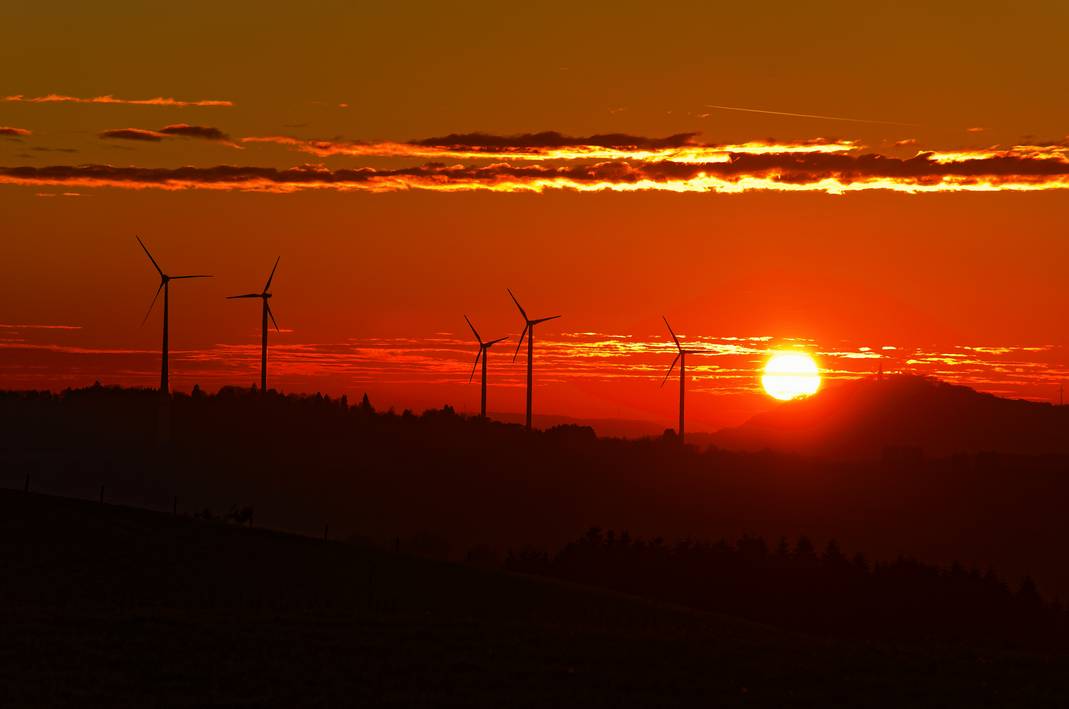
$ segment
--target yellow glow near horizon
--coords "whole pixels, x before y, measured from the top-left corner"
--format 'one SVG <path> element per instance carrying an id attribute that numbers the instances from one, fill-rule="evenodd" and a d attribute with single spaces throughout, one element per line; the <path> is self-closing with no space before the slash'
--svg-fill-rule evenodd
<path id="1" fill-rule="evenodd" d="M 764 389 L 770 396 L 780 400 L 787 400 L 814 394 L 819 388 L 821 381 L 819 369 L 814 359 L 808 354 L 801 352 L 775 352 L 766 363 L 761 381 Z"/>

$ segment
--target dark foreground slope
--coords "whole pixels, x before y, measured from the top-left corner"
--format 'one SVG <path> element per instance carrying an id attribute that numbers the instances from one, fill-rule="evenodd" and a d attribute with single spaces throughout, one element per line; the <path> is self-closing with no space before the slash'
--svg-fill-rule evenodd
<path id="1" fill-rule="evenodd" d="M 1069 663 L 1063 658 L 934 647 L 923 649 L 823 641 L 734 620 L 525 577 L 412 558 L 349 545 L 81 501 L 0 490 L 0 702 L 12 706 L 439 706 L 652 706 L 663 705 L 770 706 L 836 705 L 865 706 L 1040 705 L 1069 699 Z"/>

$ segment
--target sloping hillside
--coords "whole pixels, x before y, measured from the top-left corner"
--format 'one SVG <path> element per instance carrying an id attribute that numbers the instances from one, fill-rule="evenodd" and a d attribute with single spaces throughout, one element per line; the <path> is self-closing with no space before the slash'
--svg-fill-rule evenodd
<path id="1" fill-rule="evenodd" d="M 88 502 L 0 490 L 0 695 L 12 706 L 441 706 L 648 706 L 667 705 L 772 706 L 835 702 L 857 706 L 940 705 L 991 702 L 1017 706 L 1069 696 L 1069 664 L 1060 659 L 979 655 L 963 649 L 901 649 L 833 643 L 742 622 L 532 578 L 430 561 L 344 544 Z"/>

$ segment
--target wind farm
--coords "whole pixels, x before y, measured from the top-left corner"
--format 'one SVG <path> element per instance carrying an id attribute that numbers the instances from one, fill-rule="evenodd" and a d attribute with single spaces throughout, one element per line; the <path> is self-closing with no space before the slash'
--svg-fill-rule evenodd
<path id="1" fill-rule="evenodd" d="M 160 391 L 169 395 L 169 285 L 171 280 L 213 277 L 206 274 L 198 274 L 170 276 L 163 271 L 140 237 L 136 237 L 139 244 L 162 279 L 142 323 L 146 323 L 162 290 L 164 296 Z M 270 304 L 271 288 L 281 257 L 278 256 L 261 291 L 227 296 L 227 300 L 246 299 L 257 299 L 261 301 L 261 335 L 259 388 L 261 392 L 268 392 L 268 346 L 269 324 L 281 332 Z M 531 319 L 510 288 L 506 289 L 524 321 L 513 360 L 515 363 L 525 338 L 528 344 L 526 362 L 526 406 L 524 414 L 525 427 L 529 430 L 533 428 L 533 392 L 534 334 L 536 326 L 562 317 L 558 315 Z M 487 414 L 488 357 L 490 347 L 510 339 L 506 336 L 484 341 L 468 316 L 463 316 L 478 345 L 478 351 L 467 382 L 472 382 L 481 361 L 480 404 L 480 417 L 485 418 Z M 661 383 L 662 388 L 678 362 L 679 366 L 679 413 L 677 435 L 681 444 L 685 442 L 686 355 L 698 352 L 692 349 L 684 349 L 666 318 L 662 317 L 677 348 L 677 353 Z M 169 427 L 169 420 L 161 420 L 161 426 Z M 165 440 L 170 430 L 160 432 Z"/>
<path id="2" fill-rule="evenodd" d="M 1069 514 L 1069 328 L 1069 136 L 1069 92 L 1063 91 L 1069 3 L 658 3 L 265 3 L 5 3 L 0 135 L 0 705 L 19 707 L 695 707 L 1069 707 Z"/>

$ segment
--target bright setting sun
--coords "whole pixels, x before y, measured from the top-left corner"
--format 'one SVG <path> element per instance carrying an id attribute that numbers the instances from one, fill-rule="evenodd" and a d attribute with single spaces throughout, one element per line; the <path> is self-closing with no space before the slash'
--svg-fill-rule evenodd
<path id="1" fill-rule="evenodd" d="M 799 352 L 778 352 L 773 354 L 766 364 L 762 378 L 763 389 L 771 396 L 781 401 L 814 394 L 820 386 L 821 379 L 819 369 L 814 359 L 807 354 Z"/>

